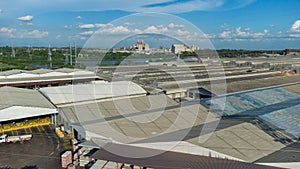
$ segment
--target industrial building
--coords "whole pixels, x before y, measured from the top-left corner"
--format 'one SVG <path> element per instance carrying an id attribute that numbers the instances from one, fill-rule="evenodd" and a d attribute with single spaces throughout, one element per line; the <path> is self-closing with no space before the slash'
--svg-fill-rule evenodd
<path id="1" fill-rule="evenodd" d="M 124 77 L 112 82 L 102 81 L 88 81 L 67 85 L 42 87 L 38 90 L 34 90 L 11 87 L 2 87 L 1 95 L 12 102 L 1 101 L 6 115 L 14 113 L 14 118 L 1 117 L 4 123 L 16 121 L 21 122 L 31 119 L 35 120 L 45 117 L 58 126 L 63 125 L 66 133 L 73 134 L 79 140 L 79 147 L 92 148 L 97 152 L 90 158 L 118 163 L 127 163 L 132 165 L 156 168 L 160 165 L 167 167 L 174 168 L 174 164 L 166 160 L 160 163 L 154 160 L 158 158 L 165 159 L 191 159 L 190 163 L 179 163 L 183 167 L 199 166 L 201 160 L 207 161 L 207 165 L 217 167 L 234 165 L 248 167 L 266 168 L 270 165 L 280 167 L 288 164 L 294 166 L 300 163 L 299 142 L 300 134 L 298 128 L 300 116 L 299 111 L 300 97 L 299 84 L 296 83 L 273 87 L 274 79 L 286 78 L 277 72 L 267 71 L 263 68 L 252 72 L 247 72 L 251 64 L 245 64 L 245 67 L 224 67 L 230 93 L 226 95 L 217 96 L 208 89 L 209 82 L 213 80 L 217 81 L 221 79 L 221 68 L 212 66 L 214 77 L 208 77 L 207 72 L 203 66 L 196 65 L 190 67 L 191 74 L 187 74 L 186 68 L 180 67 L 168 67 L 154 66 L 136 75 L 136 67 L 129 67 L 119 72 L 117 77 Z M 144 154 L 162 152 L 166 152 L 161 155 L 150 157 L 132 158 L 139 153 Z M 225 109 L 221 114 L 219 106 L 225 97 L 227 98 Z M 250 86 L 253 79 L 266 81 L 266 83 Z M 195 76 L 197 85 L 201 84 L 204 88 L 191 86 Z M 269 87 L 243 91 L 239 91 L 249 88 L 257 88 L 263 85 L 269 85 Z M 122 81 L 126 78 L 130 79 L 134 78 L 136 82 Z M 23 112 L 22 116 L 18 116 L 19 110 Z M 118 73 L 112 73 L 112 77 Z"/>
<path id="2" fill-rule="evenodd" d="M 296 138 L 299 134 L 292 126 L 297 123 L 300 114 L 296 114 L 298 106 L 290 108 L 295 111 L 285 111 L 286 115 L 273 109 L 265 109 L 271 105 L 279 105 L 288 101 L 298 100 L 299 96 L 295 91 L 297 87 L 292 85 L 280 88 L 269 88 L 238 93 L 228 94 L 228 103 L 224 111 L 226 116 L 222 117 L 218 116 L 209 122 L 206 121 L 207 117 L 212 115 L 208 110 L 207 104 L 202 105 L 195 101 L 188 101 L 179 103 L 162 94 L 148 95 L 144 92 L 134 94 L 130 97 L 121 97 L 117 95 L 110 98 L 97 96 L 95 100 L 93 97 L 76 100 L 71 100 L 74 104 L 64 104 L 58 107 L 65 126 L 68 132 L 73 132 L 78 139 L 83 142 L 79 145 L 99 149 L 93 157 L 100 160 L 104 160 L 113 161 L 112 156 L 101 146 L 112 143 L 111 148 L 116 150 L 120 143 L 128 152 L 131 146 L 141 151 L 145 148 L 157 150 L 201 156 L 217 157 L 217 158 L 256 163 L 262 163 L 280 166 L 282 162 L 299 162 L 300 153 L 285 154 L 285 157 L 275 158 L 274 154 L 285 153 L 284 149 L 298 150 L 294 146 L 299 143 Z M 271 118 L 278 115 L 278 113 L 295 120 L 290 121 L 289 127 L 285 130 L 281 125 L 285 125 L 277 120 L 281 118 Z M 261 101 L 260 107 L 251 107 L 251 104 L 245 102 L 245 98 L 249 98 L 251 95 L 253 99 L 249 101 L 255 103 Z M 256 112 L 264 109 L 265 112 L 249 116 L 245 113 L 251 111 Z M 117 157 L 128 155 L 127 151 L 118 151 L 113 153 L 119 153 Z M 140 163 L 131 159 L 127 162 L 142 164 L 143 158 L 141 158 Z M 126 162 L 127 159 L 119 158 L 120 161 L 114 162 Z M 146 163 L 149 167 L 157 165 L 153 163 Z M 207 135 L 211 135 L 206 140 L 200 141 Z M 235 101 L 239 96 L 241 103 Z M 234 109 L 234 105 L 241 105 Z M 259 115 L 268 115 L 266 118 Z M 274 106 L 279 109 L 283 107 L 278 106 Z M 232 114 L 236 114 L 236 116 L 227 116 Z M 218 96 L 211 98 L 218 99 Z M 125 82 L 118 82 L 121 84 Z M 105 154 L 109 156 L 104 157 Z"/>
<path id="3" fill-rule="evenodd" d="M 113 100 L 111 99 L 126 97 L 133 97 L 142 96 L 146 95 L 146 91 L 138 85 L 132 82 L 121 81 L 119 82 L 94 81 L 93 81 L 91 83 L 83 84 L 77 84 L 65 86 L 49 87 L 40 88 L 39 91 L 45 96 L 54 104 L 58 107 L 62 107 L 69 104 L 78 103 L 82 103 L 92 101 Z"/>
<path id="4" fill-rule="evenodd" d="M 38 88 L 48 86 L 58 86 L 75 83 L 81 83 L 93 81 L 98 79 L 99 77 L 96 76 L 94 72 L 89 71 L 85 70 L 75 69 L 62 68 L 60 69 L 51 70 L 47 69 L 38 69 L 30 71 L 20 70 L 13 70 L 0 72 L 0 87 L 3 86 L 10 86 L 28 88 Z"/>
<path id="5" fill-rule="evenodd" d="M 300 164 L 299 142 L 298 121 L 299 90 L 296 86 L 300 79 L 299 75 L 288 75 L 276 70 L 270 70 L 271 66 L 282 64 L 282 59 L 278 58 L 267 59 L 263 58 L 248 59 L 224 59 L 223 63 L 227 66 L 195 64 L 171 66 L 148 65 L 144 66 L 118 67 L 118 71 L 114 71 L 113 67 L 102 68 L 102 72 L 109 71 L 112 80 L 133 80 L 144 88 L 151 95 L 139 99 L 144 101 L 152 97 L 157 97 L 161 95 L 152 92 L 158 89 L 162 91 L 170 98 L 181 101 L 177 102 L 172 99 L 173 106 L 169 105 L 171 113 L 167 113 L 148 125 L 142 123 L 143 117 L 133 121 L 137 113 L 132 115 L 118 116 L 128 111 L 112 107 L 115 102 L 92 105 L 82 105 L 74 109 L 70 107 L 65 107 L 61 110 L 70 118 L 81 113 L 76 110 L 85 110 L 89 107 L 89 115 L 101 114 L 102 120 L 96 125 L 97 120 L 92 121 L 75 123 L 82 127 L 77 127 L 80 132 L 85 131 L 87 141 L 86 144 L 96 146 L 105 141 L 124 143 L 125 138 L 148 138 L 130 142 L 126 141 L 126 145 L 137 146 L 155 149 L 165 149 L 175 141 L 177 136 L 186 130 L 182 128 L 169 133 L 163 133 L 176 117 L 181 118 L 175 105 L 180 105 L 197 101 L 202 100 L 195 123 L 189 121 L 193 126 L 181 143 L 185 145 L 176 146 L 171 150 L 177 152 L 232 159 L 281 167 L 288 166 L 292 168 Z M 221 118 L 215 131 L 205 142 L 199 142 L 199 135 L 204 127 L 204 120 L 208 115 L 209 108 Z M 226 88 L 229 94 L 224 96 L 217 96 L 210 92 L 210 84 L 222 80 L 222 72 L 226 77 Z M 218 98 L 227 97 L 224 113 L 218 114 L 218 108 L 211 107 L 210 103 L 206 104 L 203 102 L 209 102 L 210 97 L 218 104 Z M 105 126 L 108 118 L 109 129 L 119 132 L 128 137 L 120 137 L 116 134 L 93 130 Z M 299 58 L 285 58 L 285 63 L 293 67 L 299 65 Z M 193 119 L 189 111 L 183 111 L 187 113 L 185 119 Z M 210 66 L 210 73 L 208 76 L 207 65 Z M 100 111 L 96 109 L 90 107 L 100 107 Z M 102 111 L 107 104 L 109 108 Z M 199 91 L 199 86 L 204 88 Z M 101 135 L 100 139 L 94 139 Z M 158 113 L 154 110 L 149 112 Z M 151 117 L 151 113 L 146 115 Z M 156 134 L 151 135 L 151 131 Z"/>
<path id="6" fill-rule="evenodd" d="M 300 137 L 300 132 L 298 129 L 300 113 L 299 114 L 300 97 L 299 93 L 295 92 L 295 90 L 288 90 L 291 88 L 295 89 L 300 84 L 294 84 L 296 85 L 291 85 L 279 87 L 262 88 L 258 90 L 252 90 L 233 93 L 226 95 L 226 106 L 223 112 L 217 110 L 222 109 L 218 106 L 224 101 L 224 96 L 218 96 L 211 99 L 204 99 L 200 101 L 208 107 L 213 107 L 214 110 L 222 116 L 229 117 L 255 117 L 260 120 L 292 138 L 288 140 L 294 139 L 298 140 Z"/>
<path id="7" fill-rule="evenodd" d="M 29 89 L 25 89 L 13 87 L 5 87 L 0 87 L 0 108 L 1 106 L 0 115 L 0 121 L 1 125 L 0 129 L 0 133 L 3 132 L 14 130 L 27 127 L 31 127 L 35 125 L 50 124 L 55 124 L 58 111 L 57 113 L 56 107 L 41 94 L 37 90 Z"/>

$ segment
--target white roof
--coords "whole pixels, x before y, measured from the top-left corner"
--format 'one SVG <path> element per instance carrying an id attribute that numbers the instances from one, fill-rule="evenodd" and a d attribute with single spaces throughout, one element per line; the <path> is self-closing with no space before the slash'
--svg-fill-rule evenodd
<path id="1" fill-rule="evenodd" d="M 14 106 L 8 108 L 0 110 L 0 122 L 5 121 L 20 119 L 31 117 L 53 114 L 57 113 L 57 110 L 55 109 L 44 108 L 32 107 Z"/>
<path id="2" fill-rule="evenodd" d="M 15 74 L 7 76 L 7 78 L 26 78 L 39 77 L 37 74 L 23 73 L 18 73 L 20 74 Z"/>
<path id="3" fill-rule="evenodd" d="M 67 74 L 71 75 L 94 75 L 95 73 L 90 71 L 80 70 L 76 71 L 73 72 Z"/>
<path id="4" fill-rule="evenodd" d="M 51 103 L 51 102 L 44 97 L 38 90 L 31 89 L 27 89 L 14 87 L 4 86 L 5 87 L 0 87 L 0 109 L 2 109 L 13 106 L 35 107 L 46 108 L 51 108 L 49 109 L 55 108 Z"/>
<path id="5" fill-rule="evenodd" d="M 57 72 L 48 72 L 50 73 L 41 74 L 40 76 L 44 77 L 53 76 L 62 76 L 69 75 L 67 73 Z"/>
<path id="6" fill-rule="evenodd" d="M 12 70 L 0 72 L 0 79 L 9 78 L 32 78 L 43 77 L 58 76 L 77 75 L 90 75 L 95 76 L 95 73 L 91 71 L 78 69 L 63 68 L 61 69 L 52 70 L 46 69 L 38 69 L 30 71 L 20 70 L 14 69 L 16 70 Z"/>
<path id="7" fill-rule="evenodd" d="M 79 84 L 75 85 L 63 86 L 53 87 L 49 87 L 41 88 L 40 90 L 52 103 L 57 104 L 61 104 L 77 102 L 86 101 L 96 100 L 100 99 L 116 97 L 133 95 L 142 94 L 146 94 L 146 92 L 143 88 L 136 84 L 132 82 L 124 81 L 119 81 L 121 82 L 101 83 Z"/>

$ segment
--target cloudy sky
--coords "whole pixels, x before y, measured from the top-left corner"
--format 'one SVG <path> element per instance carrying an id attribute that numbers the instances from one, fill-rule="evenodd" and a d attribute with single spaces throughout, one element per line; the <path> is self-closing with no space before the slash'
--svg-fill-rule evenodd
<path id="1" fill-rule="evenodd" d="M 50 1 L 34 0 L 19 0 L 3 1 L 0 2 L 0 46 L 47 46 L 50 44 L 57 47 L 66 46 L 71 42 L 75 42 L 79 46 L 85 46 L 90 39 L 98 37 L 97 42 L 101 48 L 110 48 L 114 44 L 129 36 L 148 33 L 168 36 L 175 39 L 192 44 L 202 45 L 201 42 L 210 42 L 212 47 L 219 49 L 223 48 L 240 49 L 276 49 L 295 48 L 300 49 L 300 0 L 278 0 L 274 1 L 266 0 L 174 0 L 146 0 L 130 1 L 112 0 L 108 1 L 104 0 L 54 0 Z M 142 17 L 138 13 L 145 13 L 146 11 L 147 15 Z M 154 46 L 155 40 L 150 42 L 150 46 Z M 170 15 L 160 15 L 160 13 L 165 13 Z M 201 47 L 208 47 L 204 45 Z M 162 41 L 158 40 L 157 43 Z"/>

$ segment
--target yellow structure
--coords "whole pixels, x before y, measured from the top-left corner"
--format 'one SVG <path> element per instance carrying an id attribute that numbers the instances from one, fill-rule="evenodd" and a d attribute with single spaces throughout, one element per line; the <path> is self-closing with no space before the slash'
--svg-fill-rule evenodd
<path id="1" fill-rule="evenodd" d="M 34 120 L 30 120 L 22 122 L 15 123 L 15 122 L 8 124 L 2 124 L 0 128 L 0 133 L 3 133 L 18 130 L 41 126 L 53 124 L 51 121 L 51 119 L 47 117 L 47 118 L 36 119 Z"/>

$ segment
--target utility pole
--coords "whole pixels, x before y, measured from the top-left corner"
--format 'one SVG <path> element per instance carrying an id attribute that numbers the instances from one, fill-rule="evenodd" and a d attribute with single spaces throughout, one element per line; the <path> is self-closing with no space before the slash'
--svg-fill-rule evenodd
<path id="1" fill-rule="evenodd" d="M 68 48 L 65 48 L 65 64 L 66 66 L 69 62 L 68 52 Z"/>
<path id="2" fill-rule="evenodd" d="M 15 58 L 15 51 L 13 45 L 12 45 L 11 49 L 12 47 L 12 53 L 11 57 Z"/>
<path id="3" fill-rule="evenodd" d="M 28 53 L 30 61 L 31 59 L 32 61 L 32 51 L 31 46 L 30 44 L 26 51 Z"/>
<path id="4" fill-rule="evenodd" d="M 49 43 L 48 50 L 48 60 L 50 63 L 50 68 L 52 68 L 53 67 L 52 62 L 52 53 L 51 52 L 50 45 Z"/>
<path id="5" fill-rule="evenodd" d="M 69 43 L 70 53 L 70 65 L 74 64 L 72 62 L 72 51 L 71 42 Z"/>
<path id="6" fill-rule="evenodd" d="M 75 54 L 75 63 L 77 63 L 77 55 L 76 42 L 74 40 L 74 44 L 75 52 L 74 50 Z"/>

